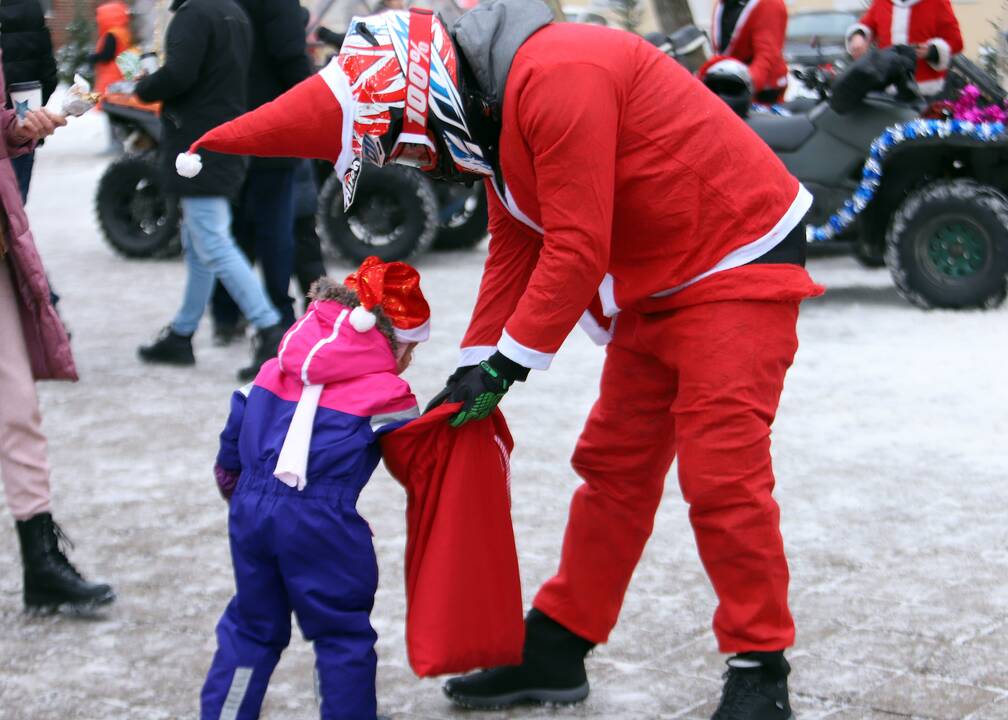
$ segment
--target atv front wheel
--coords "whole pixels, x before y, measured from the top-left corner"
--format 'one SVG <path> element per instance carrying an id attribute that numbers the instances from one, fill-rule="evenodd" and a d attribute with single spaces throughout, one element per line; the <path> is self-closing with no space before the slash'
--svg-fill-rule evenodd
<path id="1" fill-rule="evenodd" d="M 861 265 L 867 268 L 879 268 L 885 266 L 885 245 L 872 242 L 871 239 L 860 236 L 855 240 L 854 247 L 854 256 Z"/>
<path id="2" fill-rule="evenodd" d="M 996 189 L 971 180 L 960 179 L 932 183 L 913 193 L 901 205 L 894 216 L 887 235 L 886 263 L 901 294 L 912 303 L 922 308 L 995 308 L 1004 301 L 1006 294 L 1006 275 L 1008 271 L 1008 199 Z"/>
<path id="3" fill-rule="evenodd" d="M 434 243 L 436 249 L 448 250 L 469 248 L 481 241 L 487 235 L 488 209 L 485 187 L 482 182 L 470 187 L 455 183 L 440 182 L 435 185 L 439 206 L 439 219 L 440 223 Z"/>
<path id="4" fill-rule="evenodd" d="M 427 250 L 434 240 L 438 225 L 437 200 L 429 180 L 418 171 L 403 167 L 389 166 L 383 168 L 367 167 L 359 177 L 354 202 L 345 213 L 341 180 L 335 172 L 327 178 L 319 193 L 317 221 L 323 249 L 357 263 L 374 254 L 385 261 L 401 260 Z"/>
<path id="5" fill-rule="evenodd" d="M 126 155 L 112 162 L 99 179 L 95 200 L 95 207 L 98 223 L 109 245 L 120 254 L 132 258 L 168 257 L 181 253 L 179 235 L 180 213 L 177 203 L 166 196 L 162 187 L 160 170 L 155 156 L 139 155 Z"/>

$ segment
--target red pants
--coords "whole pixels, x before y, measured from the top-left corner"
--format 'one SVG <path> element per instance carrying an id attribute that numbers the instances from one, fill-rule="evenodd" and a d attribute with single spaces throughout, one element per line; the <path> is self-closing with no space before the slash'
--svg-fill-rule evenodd
<path id="1" fill-rule="evenodd" d="M 770 452 L 770 432 L 786 373 L 797 349 L 796 326 L 798 302 L 726 301 L 705 303 L 651 315 L 621 313 L 603 368 L 601 391 L 577 445 L 572 464 L 585 483 L 574 493 L 558 572 L 539 592 L 533 605 L 574 632 L 595 642 L 604 642 L 616 622 L 628 583 L 651 532 L 666 474 L 678 454 L 679 480 L 702 561 L 719 600 L 712 625 L 722 653 L 780 650 L 794 643 L 794 627 L 787 600 L 789 574 L 779 527 L 779 509 L 771 494 L 774 486 Z"/>

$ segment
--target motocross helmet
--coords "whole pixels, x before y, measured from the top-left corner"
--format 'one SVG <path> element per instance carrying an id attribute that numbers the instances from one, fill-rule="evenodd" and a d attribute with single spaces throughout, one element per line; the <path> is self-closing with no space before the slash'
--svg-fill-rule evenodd
<path id="1" fill-rule="evenodd" d="M 470 130 L 459 88 L 459 60 L 449 33 L 439 18 L 428 10 L 415 8 L 410 10 L 393 10 L 374 15 L 352 19 L 337 61 L 347 78 L 356 103 L 352 137 L 354 159 L 344 177 L 344 198 L 347 208 L 352 201 L 362 160 L 380 166 L 395 163 L 412 166 L 443 179 L 467 182 L 493 175 L 492 168 Z"/>
<path id="2" fill-rule="evenodd" d="M 699 79 L 713 92 L 728 104 L 736 114 L 743 118 L 747 116 L 752 103 L 753 93 L 752 79 L 747 66 L 739 60 L 725 56 L 715 56 L 702 66 L 698 72 Z"/>

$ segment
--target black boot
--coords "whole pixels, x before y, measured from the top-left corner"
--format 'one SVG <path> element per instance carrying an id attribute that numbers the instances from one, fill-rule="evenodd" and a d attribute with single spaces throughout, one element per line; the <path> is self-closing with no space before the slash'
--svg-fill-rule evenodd
<path id="1" fill-rule="evenodd" d="M 238 322 L 230 323 L 214 321 L 212 329 L 212 339 L 214 346 L 221 347 L 227 346 L 244 337 L 245 334 L 246 324 L 242 318 Z"/>
<path id="2" fill-rule="evenodd" d="M 252 364 L 239 370 L 237 374 L 239 381 L 247 383 L 255 379 L 262 364 L 269 360 L 277 354 L 278 347 L 286 331 L 280 323 L 258 330 L 252 342 Z"/>
<path id="3" fill-rule="evenodd" d="M 727 660 L 728 670 L 724 675 L 725 681 L 721 701 L 711 720 L 791 720 L 793 716 L 789 702 L 787 678 L 791 668 L 783 656 L 783 651 L 775 652 L 753 652 L 736 655 Z"/>
<path id="4" fill-rule="evenodd" d="M 138 348 L 138 355 L 144 362 L 186 366 L 194 365 L 195 360 L 192 348 L 191 336 L 182 335 L 175 332 L 170 325 L 162 330 L 153 344 Z"/>
<path id="5" fill-rule="evenodd" d="M 584 700 L 590 692 L 583 659 L 595 644 L 573 633 L 534 607 L 525 619 L 526 633 L 522 665 L 495 668 L 447 680 L 443 687 L 444 692 L 455 704 L 463 707 L 481 709 L 502 709 L 513 705 L 530 703 L 571 704 Z"/>
<path id="6" fill-rule="evenodd" d="M 49 513 L 42 513 L 23 521 L 16 521 L 21 548 L 24 573 L 24 601 L 26 609 L 31 612 L 50 613 L 62 609 L 78 612 L 87 612 L 112 603 L 116 597 L 110 585 L 87 582 L 67 559 L 60 547 L 61 540 L 69 541 Z"/>

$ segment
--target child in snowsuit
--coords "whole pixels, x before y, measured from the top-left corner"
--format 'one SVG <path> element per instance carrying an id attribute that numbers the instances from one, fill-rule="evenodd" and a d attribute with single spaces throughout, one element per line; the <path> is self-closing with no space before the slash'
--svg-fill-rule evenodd
<path id="1" fill-rule="evenodd" d="M 384 263 L 372 256 L 340 286 L 324 277 L 314 285 L 310 309 L 284 335 L 276 358 L 265 363 L 252 384 L 233 393 L 230 415 L 221 436 L 215 472 L 223 496 L 230 498 L 229 533 L 237 590 L 217 626 L 218 647 L 202 691 L 202 720 L 240 720 L 258 718 L 269 678 L 290 638 L 292 610 L 316 654 L 316 684 L 323 720 L 375 720 L 376 635 L 369 620 L 377 584 L 377 567 L 370 528 L 356 510 L 356 499 L 381 458 L 378 437 L 418 416 L 417 402 L 407 383 L 398 376 L 409 363 L 414 346 L 429 336 L 429 308 L 420 290 L 418 272 L 404 263 Z"/>

